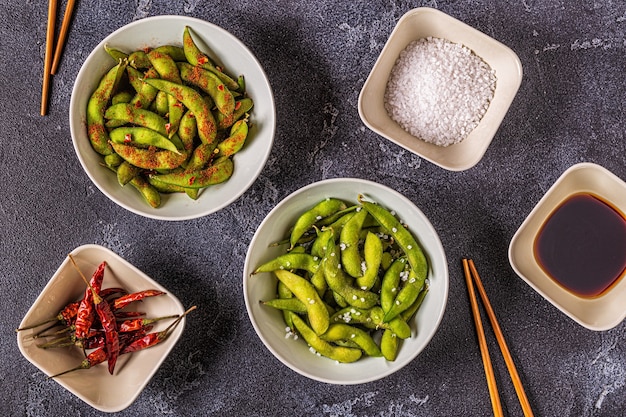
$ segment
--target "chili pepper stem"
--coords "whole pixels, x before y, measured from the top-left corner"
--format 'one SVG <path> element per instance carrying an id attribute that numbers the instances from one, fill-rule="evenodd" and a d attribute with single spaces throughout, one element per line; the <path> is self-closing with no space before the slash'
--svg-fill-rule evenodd
<path id="1" fill-rule="evenodd" d="M 54 321 L 58 321 L 58 318 L 54 317 L 54 318 L 49 319 L 39 323 L 23 327 L 15 329 L 16 332 L 32 329 L 40 326 Z"/>
<path id="2" fill-rule="evenodd" d="M 70 253 L 69 255 L 68 255 L 73 265 L 83 280 L 91 290 L 93 296 L 93 300 L 94 304 L 98 304 L 103 301 L 101 297 L 99 295 L 94 289 L 91 285 L 78 266 L 73 257 Z"/>

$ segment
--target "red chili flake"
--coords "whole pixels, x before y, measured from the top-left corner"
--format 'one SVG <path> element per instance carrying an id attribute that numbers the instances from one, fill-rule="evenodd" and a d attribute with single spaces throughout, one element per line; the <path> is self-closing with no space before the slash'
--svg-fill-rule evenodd
<path id="1" fill-rule="evenodd" d="M 124 138 L 124 142 L 127 143 L 131 142 L 132 141 L 132 137 L 130 133 L 127 133 Z"/>
<path id="2" fill-rule="evenodd" d="M 183 107 L 182 103 L 179 101 L 177 101 L 174 103 L 174 107 L 181 108 Z"/>
<path id="3" fill-rule="evenodd" d="M 219 84 L 217 87 L 219 91 L 224 91 L 224 86 L 223 84 Z"/>
<path id="4" fill-rule="evenodd" d="M 189 180 L 189 185 L 193 185 L 193 184 L 195 181 L 196 177 L 194 176 L 192 176 Z"/>
<path id="5" fill-rule="evenodd" d="M 239 101 L 235 103 L 235 105 L 234 109 L 237 110 L 241 107 L 241 102 Z"/>
<path id="6" fill-rule="evenodd" d="M 202 56 L 198 58 L 198 64 L 201 65 L 206 64 L 208 62 L 208 58 L 206 56 Z"/>
<path id="7" fill-rule="evenodd" d="M 140 101 L 136 101 L 135 104 L 135 108 L 140 108 L 142 107 L 142 103 Z"/>
<path id="8" fill-rule="evenodd" d="M 169 133 L 172 126 L 171 127 L 171 123 L 166 123 L 165 126 L 166 132 Z"/>

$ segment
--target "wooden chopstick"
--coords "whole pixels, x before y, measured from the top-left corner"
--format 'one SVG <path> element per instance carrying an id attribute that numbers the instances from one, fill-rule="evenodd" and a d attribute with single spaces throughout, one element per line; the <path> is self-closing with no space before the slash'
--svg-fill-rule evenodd
<path id="1" fill-rule="evenodd" d="M 56 74 L 60 61 L 61 56 L 64 48 L 72 16 L 75 3 L 75 0 L 68 0 L 65 10 L 64 15 L 55 50 L 54 57 L 51 69 L 51 74 Z"/>
<path id="2" fill-rule="evenodd" d="M 525 417 L 532 417 L 533 413 L 516 368 L 494 312 L 473 261 L 469 259 L 469 266 L 478 291 L 491 324 L 514 386 Z"/>
<path id="3" fill-rule="evenodd" d="M 503 412 L 499 396 L 495 377 L 487 345 L 481 318 L 469 268 L 467 259 L 463 259 L 463 265 L 466 283 L 468 288 L 469 295 L 473 317 L 477 332 L 478 340 L 485 372 L 494 415 L 495 417 L 503 417 Z"/>
<path id="4" fill-rule="evenodd" d="M 47 31 L 46 38 L 46 49 L 44 61 L 43 86 L 42 85 L 41 115 L 43 116 L 47 114 L 48 104 L 48 99 L 50 84 L 50 80 L 52 61 L 53 48 L 55 29 L 57 2 L 56 0 L 49 0 L 48 11 Z"/>

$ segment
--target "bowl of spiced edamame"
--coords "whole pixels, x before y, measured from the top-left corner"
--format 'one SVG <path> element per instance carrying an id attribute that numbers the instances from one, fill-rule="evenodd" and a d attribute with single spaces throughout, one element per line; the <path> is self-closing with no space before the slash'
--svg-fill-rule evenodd
<path id="1" fill-rule="evenodd" d="M 381 379 L 406 366 L 424 350 L 436 332 L 446 308 L 449 283 L 446 255 L 436 231 L 424 214 L 413 202 L 395 190 L 375 182 L 353 178 L 335 178 L 312 183 L 290 194 L 272 209 L 259 226 L 251 241 L 244 264 L 243 287 L 247 311 L 252 324 L 263 344 L 283 364 L 302 375 L 321 382 L 344 385 L 359 384 Z"/>
<path id="2" fill-rule="evenodd" d="M 154 219 L 175 221 L 197 218 L 216 212 L 233 202 L 251 186 L 265 165 L 273 144 L 276 124 L 273 92 L 262 66 L 244 43 L 224 29 L 204 20 L 182 16 L 165 15 L 141 19 L 116 30 L 98 44 L 84 62 L 77 76 L 71 96 L 69 119 L 73 145 L 83 169 L 99 190 L 118 205 L 136 214 Z"/>

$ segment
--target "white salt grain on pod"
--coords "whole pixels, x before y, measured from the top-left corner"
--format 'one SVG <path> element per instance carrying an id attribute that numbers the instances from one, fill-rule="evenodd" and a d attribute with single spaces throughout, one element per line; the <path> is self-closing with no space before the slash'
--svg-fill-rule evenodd
<path id="1" fill-rule="evenodd" d="M 465 46 L 437 38 L 424 38 L 410 43 L 401 53 L 391 72 L 385 94 L 385 107 L 390 117 L 409 133 L 427 142 L 442 146 L 446 146 L 463 141 L 478 124 L 485 113 L 494 94 L 496 83 L 495 73 L 484 61 Z"/>

